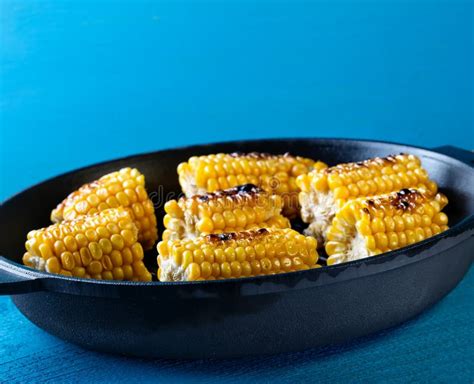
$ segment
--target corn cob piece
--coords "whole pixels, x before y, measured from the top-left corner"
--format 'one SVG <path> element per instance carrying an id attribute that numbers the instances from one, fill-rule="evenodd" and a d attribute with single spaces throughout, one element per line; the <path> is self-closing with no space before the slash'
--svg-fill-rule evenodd
<path id="1" fill-rule="evenodd" d="M 179 181 L 183 191 L 187 197 L 229 188 L 248 183 L 256 185 L 271 193 L 281 195 L 284 201 L 283 214 L 288 217 L 293 217 L 297 215 L 299 209 L 298 202 L 298 188 L 296 184 L 296 177 L 315 169 L 321 169 L 327 167 L 324 163 L 306 158 L 292 156 L 288 154 L 280 155 L 274 155 L 263 153 L 237 153 L 225 154 L 222 153 L 189 158 L 188 162 L 181 163 L 178 167 Z"/>
<path id="2" fill-rule="evenodd" d="M 132 216 L 139 230 L 138 238 L 145 250 L 152 248 L 158 237 L 157 230 L 157 222 L 152 201 L 149 198 L 145 188 L 145 178 L 137 169 L 127 168 L 105 175 L 96 181 L 84 185 L 72 193 L 52 211 L 51 216 L 52 222 L 56 223 L 66 220 L 71 220 L 86 215 L 90 215 L 111 208 L 123 207 L 129 209 Z"/>
<path id="3" fill-rule="evenodd" d="M 105 210 L 90 216 L 81 217 L 72 221 L 65 221 L 42 229 L 30 231 L 27 236 L 26 247 L 27 252 L 23 255 L 23 263 L 28 266 L 40 270 L 75 277 L 116 280 L 151 281 L 151 275 L 146 268 L 143 262 L 144 255 L 142 246 L 138 241 L 138 230 L 129 211 L 123 208 Z"/>
<path id="4" fill-rule="evenodd" d="M 290 221 L 280 214 L 284 203 L 281 196 L 269 194 L 251 183 L 239 186 L 202 195 L 195 195 L 190 198 L 181 198 L 177 201 L 172 199 L 165 204 L 165 211 L 164 224 L 166 229 L 163 234 L 163 240 L 190 238 L 213 233 L 225 233 L 262 228 L 290 228 Z"/>
<path id="5" fill-rule="evenodd" d="M 318 257 L 315 238 L 306 237 L 291 229 L 262 229 L 236 233 L 214 234 L 191 239 L 165 241 L 159 242 L 157 247 L 159 253 L 157 260 L 159 267 L 158 274 L 160 281 L 183 281 L 208 280 L 254 276 L 288 272 L 320 267 L 316 264 Z"/>
<path id="6" fill-rule="evenodd" d="M 350 199 L 372 196 L 396 191 L 406 188 L 416 188 L 428 194 L 436 194 L 437 186 L 435 182 L 429 179 L 426 171 L 421 165 L 420 159 L 413 155 L 401 154 L 382 158 L 374 158 L 362 162 L 341 164 L 320 171 L 316 170 L 298 177 L 296 182 L 300 189 L 299 200 L 301 207 L 301 215 L 303 221 L 310 224 L 304 234 L 316 237 L 319 245 L 323 246 L 326 239 L 326 234 L 337 211 Z"/>
<path id="7" fill-rule="evenodd" d="M 327 234 L 328 241 L 325 246 L 328 257 L 327 264 L 331 265 L 363 258 L 394 250 L 423 240 L 448 229 L 448 217 L 442 210 L 448 202 L 447 197 L 440 193 L 434 196 L 426 195 L 414 189 L 404 189 L 400 191 L 367 199 L 367 198 L 356 199 L 348 202 L 337 213 Z"/>

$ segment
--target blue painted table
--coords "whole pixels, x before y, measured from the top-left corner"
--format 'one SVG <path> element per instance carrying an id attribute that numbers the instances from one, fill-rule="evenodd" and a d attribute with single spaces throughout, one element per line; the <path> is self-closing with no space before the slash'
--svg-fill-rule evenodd
<path id="1" fill-rule="evenodd" d="M 219 361 L 194 361 L 148 360 L 112 356 L 84 350 L 47 334 L 33 325 L 18 312 L 9 298 L 0 298 L 0 311 L 2 322 L 0 329 L 0 380 L 7 382 L 68 382 L 72 381 L 97 382 L 169 382 L 236 383 L 255 381 L 299 383 L 303 382 L 412 383 L 420 382 L 439 383 L 472 383 L 474 379 L 473 351 L 474 339 L 473 323 L 474 317 L 474 271 L 471 271 L 459 286 L 441 302 L 415 319 L 391 330 L 344 345 L 270 357 Z"/>
<path id="2" fill-rule="evenodd" d="M 4 1 L 0 2 L 0 200 L 44 178 L 97 161 L 172 146 L 240 138 L 304 136 L 358 137 L 398 141 L 430 147 L 451 144 L 474 149 L 473 101 L 473 1 L 393 1 L 365 2 L 347 1 L 183 1 L 177 2 L 139 1 Z M 0 382 L 118 381 L 123 382 L 171 381 L 180 382 L 243 382 L 257 379 L 268 382 L 473 382 L 474 378 L 474 274 L 472 270 L 457 289 L 439 304 L 416 319 L 390 331 L 346 345 L 273 357 L 216 362 L 150 361 L 96 354 L 60 341 L 36 328 L 15 309 L 9 298 L 0 298 Z"/>

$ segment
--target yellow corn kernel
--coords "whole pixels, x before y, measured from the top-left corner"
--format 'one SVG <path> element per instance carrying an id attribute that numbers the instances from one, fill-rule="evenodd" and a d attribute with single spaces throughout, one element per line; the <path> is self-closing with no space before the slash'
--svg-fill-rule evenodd
<path id="1" fill-rule="evenodd" d="M 436 191 L 436 184 L 427 178 L 427 173 L 421 166 L 419 159 L 411 155 L 397 155 L 384 158 L 374 158 L 362 162 L 341 164 L 321 170 L 315 170 L 297 179 L 297 183 L 300 187 L 299 200 L 301 207 L 301 217 L 304 222 L 310 224 L 305 233 L 316 237 L 321 246 L 327 240 L 328 230 L 334 217 L 342 208 L 346 202 L 357 198 L 361 199 L 386 193 L 396 192 L 404 188 L 418 188 L 429 196 L 433 196 Z M 381 231 L 394 231 L 393 225 L 398 223 L 391 220 L 393 213 L 379 210 L 375 212 L 374 217 L 378 218 L 372 229 L 374 233 Z M 435 204 L 447 204 L 441 197 Z M 410 218 L 408 225 L 411 226 Z"/>
<path id="2" fill-rule="evenodd" d="M 384 232 L 385 230 L 385 225 L 383 220 L 377 217 L 373 219 L 371 225 L 371 229 L 374 234 L 380 232 Z"/>
<path id="3" fill-rule="evenodd" d="M 378 249 L 384 250 L 388 248 L 388 238 L 386 234 L 382 232 L 378 232 L 380 233 L 376 233 L 374 236 L 377 246 Z"/>
<path id="4" fill-rule="evenodd" d="M 57 257 L 50 257 L 50 258 L 46 260 L 46 271 L 50 273 L 59 273 L 61 269 L 61 264 Z"/>
<path id="5" fill-rule="evenodd" d="M 233 233 L 213 234 L 190 239 L 167 240 L 166 248 L 160 243 L 158 247 L 159 255 L 157 259 L 159 268 L 158 273 L 160 281 L 170 281 L 218 278 L 233 278 L 307 269 L 315 265 L 318 258 L 315 238 L 306 237 L 291 229 L 285 228 L 283 229 L 260 229 Z M 184 251 L 181 264 L 172 257 L 176 249 L 188 249 L 194 249 L 194 255 L 188 250 Z M 210 252 L 215 262 L 208 262 Z M 285 249 L 281 255 L 276 249 Z"/>
<path id="6" fill-rule="evenodd" d="M 194 281 L 201 277 L 201 269 L 198 263 L 193 262 L 186 268 L 187 272 L 187 280 L 190 281 Z"/>
<path id="7" fill-rule="evenodd" d="M 441 226 L 443 225 L 447 225 L 448 221 L 448 218 L 446 214 L 442 212 L 438 212 L 433 218 L 433 223 L 434 223 Z"/>
<path id="8" fill-rule="evenodd" d="M 374 236 L 370 235 L 365 237 L 366 245 L 367 249 L 370 251 L 374 251 L 376 248 L 376 242 Z"/>
<path id="9" fill-rule="evenodd" d="M 400 191 L 365 199 L 356 199 L 349 202 L 337 213 L 327 233 L 326 251 L 328 255 L 328 266 L 365 257 L 378 255 L 383 252 L 394 250 L 423 240 L 448 228 L 447 225 L 448 219 L 445 213 L 437 211 L 443 206 L 438 202 L 443 201 L 445 206 L 447 200 L 444 195 L 426 195 L 414 189 L 405 189 Z M 427 214 L 425 209 L 428 205 L 432 211 Z M 352 215 L 352 219 L 348 219 L 347 215 Z M 421 216 L 420 212 L 424 212 Z"/>
<path id="10" fill-rule="evenodd" d="M 156 224 L 156 218 L 153 205 L 145 189 L 145 177 L 136 169 L 124 168 L 118 171 L 108 174 L 93 182 L 84 185 L 64 199 L 51 213 L 51 219 L 55 224 L 66 220 L 71 220 L 112 208 L 122 207 L 128 209 L 139 230 L 138 239 L 145 249 L 150 249 L 158 238 Z M 74 252 L 78 242 L 68 239 L 64 242 L 69 251 Z M 109 237 L 104 227 L 98 232 L 99 238 Z M 82 247 L 85 239 L 81 238 L 82 243 L 78 247 Z M 89 240 L 97 241 L 84 234 Z M 167 208 L 173 210 L 172 205 Z"/>
<path id="11" fill-rule="evenodd" d="M 289 220 L 281 215 L 283 201 L 280 196 L 271 194 L 252 184 L 247 184 L 202 195 L 196 195 L 190 198 L 182 198 L 177 201 L 167 202 L 167 214 L 164 221 L 165 229 L 163 240 L 171 240 L 196 237 L 197 236 L 227 232 L 235 232 L 245 230 L 263 228 L 285 228 L 290 227 Z"/>
<path id="12" fill-rule="evenodd" d="M 131 214 L 127 209 L 118 208 L 105 210 L 89 216 L 83 216 L 71 221 L 65 221 L 34 231 L 33 237 L 26 242 L 27 251 L 23 258 L 25 265 L 52 273 L 59 273 L 67 276 L 84 277 L 91 277 L 103 279 L 120 279 L 150 281 L 151 275 L 144 266 L 142 261 L 143 255 L 142 245 L 138 241 L 138 231 Z M 122 235 L 106 232 L 109 225 L 122 221 L 126 223 L 128 229 L 124 230 L 127 244 L 133 249 L 119 247 L 124 240 Z M 133 262 L 140 263 L 135 266 L 141 273 L 136 275 L 131 271 L 124 272 L 123 268 L 130 266 Z M 132 256 L 132 251 L 140 257 L 139 261 L 133 261 Z M 35 247 L 27 244 L 33 240 L 39 246 Z M 110 238 L 102 237 L 108 233 Z M 55 244 L 49 248 L 49 243 Z"/>
<path id="13" fill-rule="evenodd" d="M 257 185 L 269 193 L 282 195 L 284 201 L 283 214 L 289 217 L 295 216 L 299 210 L 297 196 L 299 189 L 296 180 L 298 176 L 303 176 L 312 170 L 321 170 L 327 166 L 323 163 L 300 157 L 291 156 L 287 154 L 283 155 L 273 155 L 261 153 L 234 154 L 221 154 L 192 157 L 185 163 L 181 163 L 178 167 L 179 182 L 187 198 L 196 195 L 234 187 L 240 184 L 245 184 L 249 183 Z"/>

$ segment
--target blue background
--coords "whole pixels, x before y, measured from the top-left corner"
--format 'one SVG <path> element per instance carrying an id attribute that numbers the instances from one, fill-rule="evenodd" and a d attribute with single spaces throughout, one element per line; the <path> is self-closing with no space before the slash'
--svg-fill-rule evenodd
<path id="1" fill-rule="evenodd" d="M 469 1 L 221 1 L 128 2 L 124 1 L 0 1 L 0 200 L 42 179 L 86 164 L 134 153 L 187 144 L 232 139 L 287 136 L 355 137 L 390 140 L 430 147 L 448 144 L 474 149 L 473 2 Z M 473 382 L 474 372 L 468 362 L 473 360 L 474 278 L 472 271 L 459 288 L 432 311 L 392 332 L 343 347 L 265 359 L 207 364 L 123 359 L 86 352 L 44 334 L 22 317 L 7 298 L 0 298 L 0 381 L 4 378 L 21 381 L 45 379 L 137 379 L 141 381 L 154 378 L 233 382 L 258 377 L 271 381 L 314 380 L 404 382 L 414 380 Z"/>
<path id="2" fill-rule="evenodd" d="M 128 154 L 184 144 L 241 138 L 288 136 L 315 136 L 372 138 L 398 141 L 431 147 L 447 143 L 474 149 L 473 107 L 474 93 L 473 1 L 446 1 L 237 1 L 171 1 L 167 2 L 121 1 L 20 1 L 0 0 L 0 125 L 0 199 L 49 176 L 83 165 Z"/>

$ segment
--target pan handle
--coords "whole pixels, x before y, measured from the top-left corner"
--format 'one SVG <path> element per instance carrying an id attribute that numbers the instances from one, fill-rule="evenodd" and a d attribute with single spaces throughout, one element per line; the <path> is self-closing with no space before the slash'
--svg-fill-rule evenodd
<path id="1" fill-rule="evenodd" d="M 24 272 L 18 271 L 15 270 L 15 266 L 8 262 L 5 258 L 0 256 L 0 295 L 6 295 L 21 294 L 35 292 L 42 290 L 41 279 L 30 276 Z"/>
<path id="2" fill-rule="evenodd" d="M 471 151 L 459 148 L 454 146 L 447 145 L 445 146 L 444 146 L 433 148 L 434 151 L 450 156 L 459 160 L 466 163 L 472 167 L 474 167 L 474 151 Z"/>

